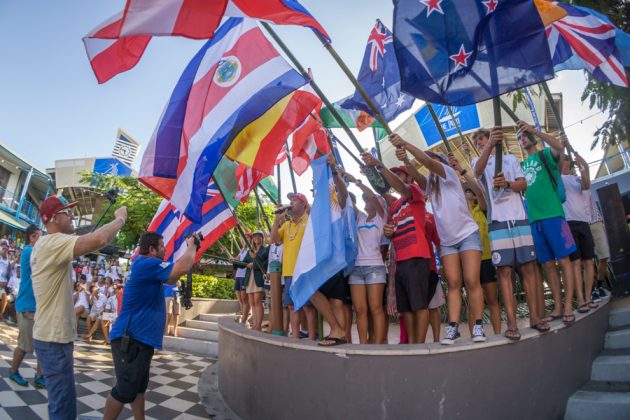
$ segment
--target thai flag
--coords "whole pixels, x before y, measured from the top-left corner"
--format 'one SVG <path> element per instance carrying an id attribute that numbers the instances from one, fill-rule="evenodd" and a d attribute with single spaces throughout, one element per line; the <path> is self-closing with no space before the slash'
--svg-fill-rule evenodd
<path id="1" fill-rule="evenodd" d="M 617 29 L 612 25 L 589 13 L 585 9 L 581 9 L 559 2 L 553 2 L 567 12 L 567 16 L 553 22 L 546 27 L 546 33 L 555 70 L 580 69 L 584 68 L 590 72 L 596 80 L 621 86 L 628 87 L 628 80 L 615 41 Z"/>
<path id="2" fill-rule="evenodd" d="M 187 218 L 167 200 L 163 200 L 147 230 L 159 232 L 163 237 L 166 250 L 165 259 L 175 262 L 183 255 L 186 250 L 185 238 L 190 234 L 200 231 L 204 238 L 196 255 L 196 261 L 200 258 L 204 251 L 214 244 L 220 237 L 237 224 L 237 221 L 229 207 L 212 182 L 208 187 L 207 199 L 203 206 L 201 223 L 194 223 Z"/>
<path id="3" fill-rule="evenodd" d="M 309 12 L 295 0 L 161 0 L 127 0 L 124 10 L 106 21 L 83 38 L 87 54 L 99 83 L 103 83 L 120 73 L 133 68 L 140 59 L 152 36 L 180 36 L 196 39 L 207 39 L 213 36 L 223 17 L 249 17 L 284 25 L 299 25 L 309 27 L 317 31 L 330 41 L 329 37 L 325 30 Z"/>
<path id="4" fill-rule="evenodd" d="M 213 39 L 205 44 L 185 69 L 175 88 L 144 154 L 138 178 L 146 185 L 168 200 L 190 219 L 199 223 L 206 188 L 217 165 L 234 138 L 247 126 L 259 118 L 278 102 L 308 82 L 284 60 L 258 27 L 256 22 L 248 19 L 230 18 L 219 29 Z"/>

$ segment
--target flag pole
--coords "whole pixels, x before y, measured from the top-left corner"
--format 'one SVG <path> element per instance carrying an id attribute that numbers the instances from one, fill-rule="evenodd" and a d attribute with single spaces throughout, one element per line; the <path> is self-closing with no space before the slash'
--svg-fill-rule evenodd
<path id="1" fill-rule="evenodd" d="M 518 116 L 515 113 L 506 102 L 499 98 L 500 102 L 500 105 L 504 112 L 512 119 L 514 123 L 517 123 L 519 120 Z M 535 139 L 533 135 L 528 132 L 524 133 L 528 136 L 529 140 L 533 143 L 535 143 Z"/>
<path id="2" fill-rule="evenodd" d="M 560 128 L 561 134 L 566 135 L 562 120 L 562 118 L 554 100 L 551 92 L 546 81 L 543 81 L 541 84 L 544 92 L 553 112 L 554 116 L 558 122 Z M 574 161 L 572 154 L 574 151 L 571 145 L 567 143 L 566 148 L 570 163 Z"/>
<path id="3" fill-rule="evenodd" d="M 469 147 L 471 147 L 474 153 L 478 156 L 479 156 L 478 150 L 468 137 L 464 135 L 458 122 L 457 121 L 455 116 L 450 106 L 447 106 L 447 110 L 455 126 L 462 143 L 467 143 Z"/>
<path id="4" fill-rule="evenodd" d="M 274 197 L 273 197 L 267 189 L 259 183 L 259 184 L 256 186 L 260 188 L 267 197 L 274 205 L 279 203 L 277 201 Z M 278 186 L 278 193 L 280 199 L 280 189 Z"/>
<path id="5" fill-rule="evenodd" d="M 286 142 L 287 154 L 287 161 L 288 163 L 291 180 L 292 183 L 293 193 L 297 193 L 297 189 L 295 177 L 292 166 L 292 161 L 289 153 L 288 152 L 289 148 L 288 147 L 288 142 Z"/>
<path id="6" fill-rule="evenodd" d="M 310 76 L 306 70 L 292 53 L 267 22 L 261 21 L 261 24 L 282 50 L 297 69 L 308 81 L 315 92 L 323 102 L 348 136 L 360 154 L 365 151 L 354 134 L 314 80 Z M 361 167 L 368 180 L 374 189 L 381 194 L 385 193 L 389 190 L 390 186 L 380 173 L 374 167 L 363 165 L 361 161 Z"/>
<path id="7" fill-rule="evenodd" d="M 372 131 L 374 139 L 376 151 L 377 153 L 377 157 L 379 161 L 382 161 L 382 157 L 381 150 L 379 142 L 379 139 L 377 138 L 376 129 L 375 127 L 372 127 Z"/>
<path id="8" fill-rule="evenodd" d="M 282 202 L 281 183 L 281 169 L 280 164 L 277 164 L 276 166 L 277 174 L 278 194 L 278 198 L 279 202 Z M 289 153 L 289 151 L 286 152 Z M 273 203 L 276 204 L 278 203 Z"/>
<path id="9" fill-rule="evenodd" d="M 432 118 L 437 129 L 448 152 L 448 153 L 452 153 L 452 150 L 449 142 L 447 138 L 439 121 L 439 119 L 431 103 L 426 101 L 426 105 Z"/>
<path id="10" fill-rule="evenodd" d="M 493 98 L 493 107 L 494 119 L 495 127 L 499 127 L 502 129 L 501 101 L 501 97 L 497 96 Z M 499 175 L 502 171 L 503 148 L 502 141 L 496 144 L 495 149 L 495 177 Z M 499 190 L 496 186 L 494 190 Z"/>
<path id="11" fill-rule="evenodd" d="M 260 208 L 260 212 L 261 212 L 266 225 L 269 232 L 271 232 L 271 224 L 268 217 L 267 213 L 264 210 L 264 208 L 258 192 L 258 187 L 257 185 L 254 189 L 255 196 L 257 203 L 257 204 Z"/>

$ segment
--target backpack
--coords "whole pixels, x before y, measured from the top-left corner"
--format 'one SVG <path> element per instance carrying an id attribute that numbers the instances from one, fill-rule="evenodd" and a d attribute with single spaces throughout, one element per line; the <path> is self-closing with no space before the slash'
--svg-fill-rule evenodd
<path id="1" fill-rule="evenodd" d="M 566 201 L 566 193 L 563 182 L 560 181 L 555 177 L 553 175 L 548 164 L 546 157 L 543 150 L 538 152 L 539 157 L 544 167 L 555 190 L 562 204 Z"/>

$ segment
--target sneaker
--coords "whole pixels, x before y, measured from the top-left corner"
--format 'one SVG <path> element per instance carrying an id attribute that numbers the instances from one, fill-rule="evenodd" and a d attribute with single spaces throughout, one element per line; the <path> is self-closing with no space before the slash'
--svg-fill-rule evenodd
<path id="1" fill-rule="evenodd" d="M 594 289 L 591 295 L 591 301 L 594 303 L 599 303 L 603 300 L 602 299 L 597 289 Z"/>
<path id="2" fill-rule="evenodd" d="M 607 298 L 608 296 L 608 292 L 602 287 L 598 287 L 597 290 L 598 294 L 601 299 Z"/>
<path id="3" fill-rule="evenodd" d="M 485 342 L 487 338 L 484 332 L 483 325 L 481 324 L 475 324 L 473 328 L 472 341 L 475 342 Z"/>
<path id="4" fill-rule="evenodd" d="M 16 383 L 21 386 L 28 386 L 28 385 L 27 381 L 23 378 L 19 372 L 11 372 L 9 378 Z"/>
<path id="5" fill-rule="evenodd" d="M 448 325 L 447 328 L 445 337 L 439 342 L 443 345 L 450 345 L 454 344 L 457 339 L 460 338 L 460 334 L 458 330 L 458 326 Z"/>
<path id="6" fill-rule="evenodd" d="M 42 374 L 41 376 L 35 376 L 34 380 L 34 384 L 35 388 L 40 389 L 46 389 L 46 383 L 44 378 Z"/>

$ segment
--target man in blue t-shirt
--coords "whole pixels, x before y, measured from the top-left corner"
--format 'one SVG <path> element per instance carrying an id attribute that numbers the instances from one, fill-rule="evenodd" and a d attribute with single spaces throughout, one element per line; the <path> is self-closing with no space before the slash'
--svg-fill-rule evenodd
<path id="1" fill-rule="evenodd" d="M 41 231 L 36 225 L 28 225 L 26 232 L 29 243 L 23 249 L 20 260 L 21 276 L 19 291 L 15 303 L 15 307 L 19 334 L 17 345 L 14 351 L 10 375 L 10 379 L 22 386 L 28 386 L 27 381 L 23 378 L 19 372 L 19 367 L 27 352 L 33 354 L 33 334 L 34 316 L 36 308 L 36 303 L 32 285 L 30 260 L 32 249 L 35 244 L 41 235 Z M 35 388 L 45 388 L 45 381 L 38 361 L 34 381 Z"/>
<path id="2" fill-rule="evenodd" d="M 192 268 L 196 251 L 195 240 L 192 236 L 186 239 L 187 249 L 183 256 L 175 263 L 164 261 L 165 249 L 163 237 L 156 232 L 148 231 L 141 236 L 139 244 L 139 254 L 132 263 L 130 276 L 125 285 L 122 307 L 110 333 L 112 352 L 116 375 L 116 384 L 107 399 L 103 419 L 116 419 L 121 412 L 125 403 L 130 403 L 135 415 L 144 412 L 144 394 L 148 385 L 150 364 L 155 348 L 162 350 L 163 331 L 166 319 L 166 313 L 163 284 L 173 285 Z"/>

